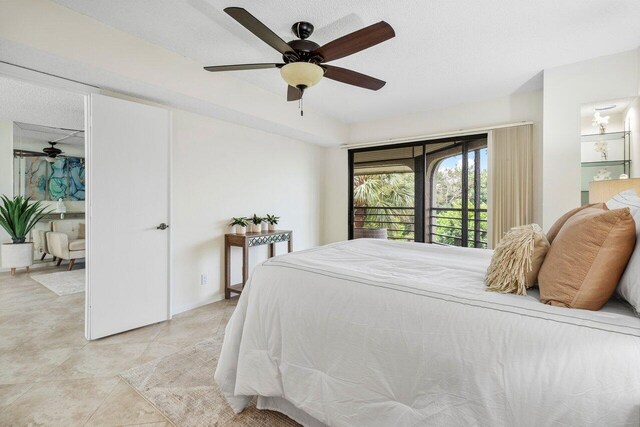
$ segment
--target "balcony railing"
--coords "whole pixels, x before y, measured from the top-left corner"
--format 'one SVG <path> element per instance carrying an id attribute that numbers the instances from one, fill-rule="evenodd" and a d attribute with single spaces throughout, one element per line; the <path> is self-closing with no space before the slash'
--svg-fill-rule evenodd
<path id="1" fill-rule="evenodd" d="M 415 211 L 414 207 L 391 207 L 369 206 L 363 206 L 361 207 L 354 207 L 354 227 L 359 228 L 386 228 L 388 239 L 397 240 L 414 241 L 415 219 Z"/>
<path id="2" fill-rule="evenodd" d="M 465 233 L 463 229 L 463 210 L 460 208 L 431 208 L 429 217 L 428 228 L 433 243 L 483 248 L 487 248 L 487 209 L 468 209 L 468 226 Z"/>
<path id="3" fill-rule="evenodd" d="M 487 233 L 486 229 L 487 209 L 468 209 L 468 229 L 463 233 L 463 227 L 462 208 L 431 208 L 427 220 L 427 240 L 432 243 L 487 248 Z M 415 241 L 415 207 L 410 207 L 354 206 L 354 228 L 386 228 L 389 240 Z"/>

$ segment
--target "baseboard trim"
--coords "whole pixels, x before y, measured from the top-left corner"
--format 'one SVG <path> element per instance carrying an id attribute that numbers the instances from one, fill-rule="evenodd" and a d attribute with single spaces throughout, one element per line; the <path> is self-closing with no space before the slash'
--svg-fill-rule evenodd
<path id="1" fill-rule="evenodd" d="M 171 316 L 172 316 L 191 310 L 198 308 L 205 305 L 220 301 L 224 299 L 224 293 L 216 293 L 204 299 L 191 303 L 182 305 L 177 307 L 173 307 L 171 311 Z"/>

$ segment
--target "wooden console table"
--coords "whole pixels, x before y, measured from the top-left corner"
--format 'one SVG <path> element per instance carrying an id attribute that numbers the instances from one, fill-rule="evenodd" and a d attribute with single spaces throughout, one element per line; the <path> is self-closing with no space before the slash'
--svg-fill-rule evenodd
<path id="1" fill-rule="evenodd" d="M 288 252 L 293 252 L 293 232 L 289 230 L 275 230 L 277 231 L 248 232 L 244 235 L 235 233 L 225 234 L 225 298 L 229 299 L 232 292 L 240 295 L 249 275 L 249 248 L 264 245 L 269 245 L 269 258 L 275 256 L 275 243 L 288 242 Z M 230 268 L 231 256 L 231 246 L 243 247 L 243 258 L 242 283 L 231 285 L 231 272 Z"/>

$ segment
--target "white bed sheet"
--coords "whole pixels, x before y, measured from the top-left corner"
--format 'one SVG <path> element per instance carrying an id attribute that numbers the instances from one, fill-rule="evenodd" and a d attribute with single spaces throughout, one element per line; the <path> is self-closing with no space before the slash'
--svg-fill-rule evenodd
<path id="1" fill-rule="evenodd" d="M 272 258 L 255 269 L 230 320 L 215 377 L 232 408 L 239 413 L 253 396 L 262 396 L 263 407 L 277 408 L 306 425 L 355 426 L 403 426 L 426 425 L 451 426 L 565 426 L 640 425 L 640 321 L 623 303 L 611 302 L 599 313 L 541 305 L 536 295 L 520 296 L 485 292 L 484 277 L 492 251 L 364 239 L 357 239 Z"/>

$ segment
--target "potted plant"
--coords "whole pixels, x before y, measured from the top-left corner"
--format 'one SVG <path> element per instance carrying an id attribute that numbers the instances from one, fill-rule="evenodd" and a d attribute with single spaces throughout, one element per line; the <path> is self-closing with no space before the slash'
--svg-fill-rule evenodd
<path id="1" fill-rule="evenodd" d="M 268 224 L 268 230 L 271 231 L 275 231 L 276 229 L 276 225 L 278 224 L 280 217 L 278 217 L 274 215 L 267 214 L 266 217 L 266 221 Z"/>
<path id="2" fill-rule="evenodd" d="M 252 231 L 255 232 L 261 232 L 261 225 L 263 221 L 263 218 L 259 217 L 254 213 L 254 214 L 251 219 L 252 225 L 253 223 Z"/>
<path id="3" fill-rule="evenodd" d="M 6 243 L 1 245 L 0 258 L 2 268 L 11 268 L 11 273 L 14 274 L 17 267 L 31 267 L 33 260 L 33 242 L 26 242 L 26 237 L 34 226 L 39 221 L 49 212 L 45 212 L 46 207 L 42 207 L 40 200 L 34 203 L 30 203 L 30 199 L 22 196 L 15 196 L 12 200 L 3 195 L 1 198 L 2 202 L 0 206 L 0 224 L 9 234 L 13 243 Z"/>
<path id="4" fill-rule="evenodd" d="M 244 235 L 246 234 L 246 230 L 248 223 L 247 218 L 243 217 L 235 217 L 233 218 L 232 219 L 231 226 L 234 227 L 234 233 Z"/>

